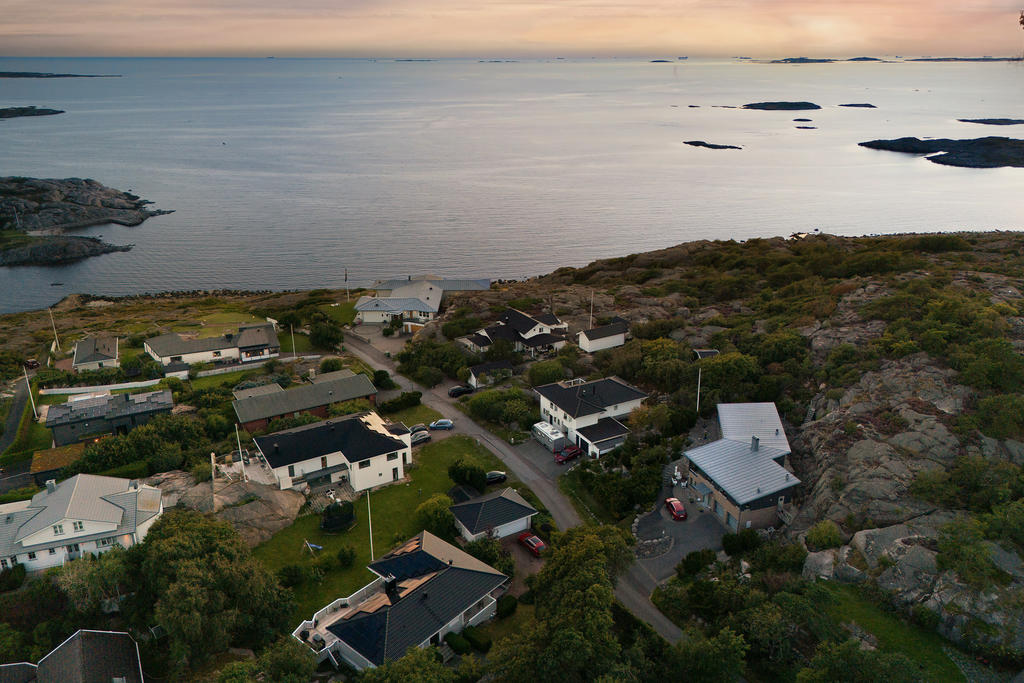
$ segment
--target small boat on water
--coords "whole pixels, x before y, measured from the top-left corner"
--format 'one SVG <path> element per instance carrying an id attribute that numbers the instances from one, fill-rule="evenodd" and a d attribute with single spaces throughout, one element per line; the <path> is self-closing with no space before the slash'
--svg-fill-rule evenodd
<path id="1" fill-rule="evenodd" d="M 50 286 L 62 286 L 65 284 L 62 282 L 52 282 L 51 281 Z"/>

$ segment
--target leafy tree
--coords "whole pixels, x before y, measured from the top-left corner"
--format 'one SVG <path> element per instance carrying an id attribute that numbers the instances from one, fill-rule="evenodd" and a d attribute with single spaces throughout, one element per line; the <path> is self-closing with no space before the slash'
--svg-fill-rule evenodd
<path id="1" fill-rule="evenodd" d="M 714 562 L 716 558 L 716 553 L 712 550 L 708 548 L 694 551 L 687 554 L 680 563 L 677 564 L 676 571 L 677 576 L 681 577 L 693 576 L 699 573 L 706 567 Z"/>
<path id="2" fill-rule="evenodd" d="M 456 533 L 455 518 L 450 509 L 452 502 L 448 496 L 443 494 L 436 494 L 419 505 L 414 512 L 414 525 L 431 533 L 441 538 L 449 540 L 453 539 Z"/>
<path id="3" fill-rule="evenodd" d="M 322 349 L 334 349 L 343 342 L 344 336 L 341 327 L 336 323 L 328 319 L 312 324 L 310 330 L 310 341 L 314 347 Z"/>
<path id="4" fill-rule="evenodd" d="M 939 570 L 952 569 L 965 581 L 979 588 L 983 588 L 1002 578 L 1002 573 L 992 561 L 990 548 L 984 544 L 984 527 L 981 521 L 971 518 L 951 523 L 941 528 L 939 537 L 937 563 Z"/>
<path id="5" fill-rule="evenodd" d="M 515 351 L 514 346 L 509 340 L 503 339 L 499 339 L 492 342 L 492 344 L 488 347 L 484 353 L 484 360 L 491 361 L 507 360 L 517 364 L 520 360 L 520 355 Z"/>
<path id="6" fill-rule="evenodd" d="M 486 486 L 486 471 L 478 465 L 468 462 L 463 459 L 460 459 L 450 465 L 448 469 L 448 474 L 450 479 L 457 484 L 469 486 L 481 492 L 485 490 Z"/>
<path id="7" fill-rule="evenodd" d="M 903 654 L 891 654 L 878 651 L 861 650 L 857 640 L 849 639 L 842 643 L 825 642 L 819 645 L 809 666 L 801 669 L 797 677 L 797 683 L 830 683 L 834 681 L 842 681 L 850 683 L 874 683 L 880 680 L 889 683 L 910 683 L 921 680 L 920 671 Z"/>
<path id="8" fill-rule="evenodd" d="M 557 382 L 565 378 L 565 369 L 561 362 L 555 358 L 551 360 L 534 362 L 528 370 L 528 378 L 531 386 L 539 386 L 552 383 Z"/>
<path id="9" fill-rule="evenodd" d="M 316 668 L 316 661 L 311 650 L 307 646 L 290 636 L 283 636 L 261 654 L 258 661 L 259 667 L 267 680 L 277 683 L 308 683 Z"/>
<path id="10" fill-rule="evenodd" d="M 386 390 L 395 388 L 397 386 L 387 370 L 374 370 L 372 381 L 375 387 L 380 390 Z"/>
<path id="11" fill-rule="evenodd" d="M 493 538 L 486 537 L 466 544 L 464 550 L 470 555 L 493 567 L 507 576 L 513 577 L 515 568 L 515 564 L 510 552 L 502 548 L 500 541 Z"/>
<path id="12" fill-rule="evenodd" d="M 354 564 L 357 554 L 355 548 L 349 545 L 344 545 L 337 551 L 337 559 L 340 568 L 345 569 L 351 568 Z"/>
<path id="13" fill-rule="evenodd" d="M 322 359 L 319 369 L 320 374 L 339 371 L 345 368 L 341 358 L 333 357 Z"/>
<path id="14" fill-rule="evenodd" d="M 454 683 L 456 679 L 456 673 L 442 664 L 438 652 L 433 648 L 423 648 L 413 647 L 401 658 L 378 667 L 364 670 L 360 679 L 360 683 L 407 683 L 411 682 L 422 683 Z"/>
<path id="15" fill-rule="evenodd" d="M 56 584 L 67 596 L 69 601 L 79 613 L 95 613 L 99 611 L 102 600 L 116 598 L 120 593 L 119 589 L 127 576 L 126 551 L 119 547 L 115 547 L 97 556 L 91 556 L 63 565 L 55 575 Z"/>
<path id="16" fill-rule="evenodd" d="M 27 659 L 27 646 L 24 635 L 19 631 L 6 623 L 0 621 L 0 661 L 5 663 L 23 661 Z"/>
<path id="17" fill-rule="evenodd" d="M 690 679 L 704 683 L 733 683 L 739 679 L 743 671 L 746 654 L 749 647 L 742 636 L 725 626 L 715 637 L 681 642 L 675 646 L 677 657 Z"/>
<path id="18" fill-rule="evenodd" d="M 823 550 L 829 548 L 837 547 L 842 544 L 839 527 L 831 520 L 826 519 L 817 523 L 808 530 L 806 538 L 808 544 L 817 550 Z"/>
<path id="19" fill-rule="evenodd" d="M 413 379 L 420 384 L 429 387 L 433 387 L 442 382 L 444 378 L 444 373 L 438 368 L 430 366 L 420 366 L 413 374 Z"/>

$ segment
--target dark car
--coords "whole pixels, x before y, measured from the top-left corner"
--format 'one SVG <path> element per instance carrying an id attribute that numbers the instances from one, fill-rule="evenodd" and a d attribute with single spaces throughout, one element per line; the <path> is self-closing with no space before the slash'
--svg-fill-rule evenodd
<path id="1" fill-rule="evenodd" d="M 565 447 L 559 452 L 554 455 L 554 459 L 557 464 L 563 464 L 579 457 L 582 455 L 582 451 L 579 447 L 570 445 Z"/>
<path id="2" fill-rule="evenodd" d="M 416 445 L 430 441 L 432 437 L 429 431 L 418 431 L 420 432 L 413 433 L 411 437 L 411 445 L 415 446 Z"/>
<path id="3" fill-rule="evenodd" d="M 450 388 L 448 392 L 449 397 L 456 398 L 465 395 L 473 393 L 474 389 L 467 385 L 460 385 Z"/>
<path id="4" fill-rule="evenodd" d="M 24 361 L 24 366 L 29 369 L 38 369 L 40 366 L 40 362 L 35 359 L 29 359 Z"/>
<path id="5" fill-rule="evenodd" d="M 454 423 L 452 419 L 443 418 L 430 423 L 429 428 L 431 430 L 450 430 L 454 429 Z"/>
<path id="6" fill-rule="evenodd" d="M 412 426 L 409 430 L 411 434 L 415 434 L 418 432 L 423 432 L 428 430 L 427 424 L 419 423 Z"/>
<path id="7" fill-rule="evenodd" d="M 507 479 L 506 473 L 502 471 L 490 471 L 486 473 L 486 484 L 489 485 L 500 483 L 504 483 Z"/>
<path id="8" fill-rule="evenodd" d="M 543 540 L 542 540 L 530 531 L 525 531 L 518 535 L 518 542 L 524 546 L 532 554 L 537 557 L 540 557 L 542 552 L 546 550 L 547 547 Z"/>
<path id="9" fill-rule="evenodd" d="M 665 499 L 665 505 L 674 520 L 687 520 L 687 512 L 684 506 L 680 500 L 673 497 Z"/>

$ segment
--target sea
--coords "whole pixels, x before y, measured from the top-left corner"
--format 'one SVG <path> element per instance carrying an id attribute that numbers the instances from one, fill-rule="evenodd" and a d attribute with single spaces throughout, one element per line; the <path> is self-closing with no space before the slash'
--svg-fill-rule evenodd
<path id="1" fill-rule="evenodd" d="M 76 232 L 135 248 L 62 266 L 0 268 L 0 313 L 41 308 L 71 293 L 117 295 L 174 290 L 342 288 L 369 284 L 377 279 L 429 273 L 449 277 L 523 278 L 611 257 L 705 239 L 739 240 L 817 231 L 845 235 L 1024 228 L 1024 169 L 966 169 L 939 166 L 920 157 L 857 147 L 860 141 L 907 136 L 969 138 L 991 135 L 1023 136 L 1024 126 L 997 127 L 957 122 L 959 118 L 1024 117 L 1024 67 L 1020 63 L 840 62 L 821 64 L 774 64 L 748 59 L 671 58 L 463 59 L 412 62 L 393 59 L 214 59 L 0 58 L 0 70 L 115 75 L 119 78 L 0 79 L 0 107 L 32 105 L 66 110 L 63 115 L 0 120 L 0 175 L 91 178 L 152 201 L 154 208 L 175 210 L 135 227 L 103 225 Z M 823 109 L 811 111 L 745 111 L 745 102 L 812 101 Z M 689 139 L 739 146 L 740 150 L 713 150 L 685 145 Z M 875 108 L 838 107 L 850 103 L 871 103 Z"/>

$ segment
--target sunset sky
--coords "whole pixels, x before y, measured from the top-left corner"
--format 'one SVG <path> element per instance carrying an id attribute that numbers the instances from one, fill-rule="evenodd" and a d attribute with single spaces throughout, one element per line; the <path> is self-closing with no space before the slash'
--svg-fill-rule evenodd
<path id="1" fill-rule="evenodd" d="M 1019 55 L 1024 49 L 1024 33 L 1017 24 L 1021 0 L 952 0 L 943 4 L 918 0 L 491 0 L 45 0 L 0 0 L 0 53 L 15 56 L 131 55 L 262 56 L 465 56 L 637 55 L 752 56 L 912 54 L 947 55 Z"/>

